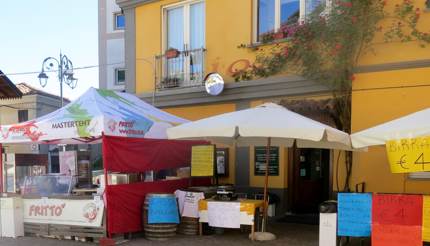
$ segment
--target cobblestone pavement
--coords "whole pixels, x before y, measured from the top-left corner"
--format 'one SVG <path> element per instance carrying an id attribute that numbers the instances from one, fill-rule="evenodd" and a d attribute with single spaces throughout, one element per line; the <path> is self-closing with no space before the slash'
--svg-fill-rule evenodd
<path id="1" fill-rule="evenodd" d="M 278 223 L 273 225 L 268 230 L 277 236 L 277 240 L 266 242 L 253 242 L 248 239 L 248 232 L 237 230 L 226 230 L 223 234 L 217 235 L 195 236 L 185 236 L 179 235 L 167 241 L 163 241 L 159 242 L 155 241 L 151 241 L 141 238 L 133 239 L 119 244 L 119 245 L 130 246 L 144 245 L 151 246 L 165 245 L 180 246 L 203 246 L 220 245 L 224 246 L 245 245 L 257 245 L 282 246 L 286 245 L 291 246 L 318 246 L 318 226 L 303 225 L 283 223 Z M 60 240 L 44 238 L 24 237 L 25 238 L 11 239 L 0 239 L 0 246 L 25 246 L 29 245 L 34 246 L 51 246 L 58 245 L 65 246 L 96 245 L 93 243 L 85 243 L 68 240 Z"/>

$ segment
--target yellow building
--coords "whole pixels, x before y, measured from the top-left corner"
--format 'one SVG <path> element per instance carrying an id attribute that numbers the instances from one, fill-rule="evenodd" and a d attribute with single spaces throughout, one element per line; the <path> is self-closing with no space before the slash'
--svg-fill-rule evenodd
<path id="1" fill-rule="evenodd" d="M 176 115 L 192 120 L 256 106 L 266 101 L 279 102 L 300 113 L 328 124 L 335 125 L 326 112 L 332 94 L 324 85 L 295 76 L 284 74 L 264 79 L 235 82 L 232 76 L 236 71 L 252 66 L 255 56 L 254 49 L 264 46 L 261 42 L 262 35 L 268 31 L 278 29 L 281 24 L 294 18 L 304 20 L 322 0 L 298 0 L 294 1 L 272 0 L 115 0 L 126 16 L 125 44 L 126 78 L 126 90 Z M 429 106 L 425 96 L 429 89 L 426 85 L 430 74 L 430 48 L 422 49 L 415 43 L 385 43 L 378 35 L 374 41 L 374 51 L 361 56 L 353 88 L 352 117 L 352 128 L 354 132 Z M 338 186 L 342 188 L 346 173 L 342 163 L 336 172 L 336 153 L 324 150 L 281 148 L 277 149 L 278 167 L 269 180 L 270 191 L 278 195 L 282 200 L 277 212 L 291 211 L 296 212 L 315 212 L 318 203 L 331 197 Z M 383 148 L 371 148 L 369 152 L 354 154 L 354 164 L 350 183 L 352 187 L 358 183 L 365 182 L 367 191 L 396 192 L 424 192 L 430 182 L 416 181 L 404 176 L 390 174 L 388 165 Z M 229 162 L 228 175 L 222 178 L 222 182 L 235 184 L 238 190 L 252 195 L 262 190 L 263 176 L 259 175 L 255 159 L 260 157 L 258 146 L 247 148 L 229 149 Z M 208 95 L 202 83 L 206 75 L 215 72 L 224 78 L 226 84 L 223 92 L 217 96 Z M 422 22 L 430 22 L 430 12 L 422 15 Z M 392 6 L 400 0 L 389 2 Z M 239 48 L 244 43 L 247 47 Z"/>

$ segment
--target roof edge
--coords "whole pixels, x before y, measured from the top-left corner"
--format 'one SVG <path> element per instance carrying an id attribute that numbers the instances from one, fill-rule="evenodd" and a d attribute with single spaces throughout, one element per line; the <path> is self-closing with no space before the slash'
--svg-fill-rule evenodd
<path id="1" fill-rule="evenodd" d="M 146 4 L 148 3 L 160 1 L 161 0 L 116 0 L 116 4 L 121 8 L 124 9 L 128 9 L 136 7 L 140 5 Z"/>

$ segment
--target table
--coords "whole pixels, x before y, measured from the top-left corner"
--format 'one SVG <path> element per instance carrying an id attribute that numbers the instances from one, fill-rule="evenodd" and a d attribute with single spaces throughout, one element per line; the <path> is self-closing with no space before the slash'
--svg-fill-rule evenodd
<path id="1" fill-rule="evenodd" d="M 250 199 L 231 201 L 218 201 L 211 199 L 205 199 L 199 201 L 199 227 L 200 235 L 202 235 L 202 223 L 209 223 L 208 208 L 208 202 L 231 203 L 240 203 L 240 225 L 251 225 L 252 241 L 255 237 L 255 220 L 254 220 L 256 213 L 256 209 L 262 209 L 264 204 L 263 200 L 248 200 Z"/>

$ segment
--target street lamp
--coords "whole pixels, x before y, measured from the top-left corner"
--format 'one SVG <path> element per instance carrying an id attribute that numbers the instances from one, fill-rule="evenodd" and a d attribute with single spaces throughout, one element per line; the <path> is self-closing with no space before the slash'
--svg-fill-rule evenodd
<path id="1" fill-rule="evenodd" d="M 40 84 L 44 88 L 47 84 L 48 76 L 45 72 L 45 70 L 48 72 L 54 72 L 54 71 L 58 72 L 57 76 L 60 83 L 60 88 L 61 106 L 62 108 L 64 103 L 63 100 L 63 81 L 67 85 L 72 89 L 76 88 L 77 83 L 77 79 L 73 77 L 73 65 L 66 55 L 62 55 L 60 51 L 60 60 L 53 57 L 48 57 L 44 59 L 42 65 L 42 69 L 38 76 Z"/>

